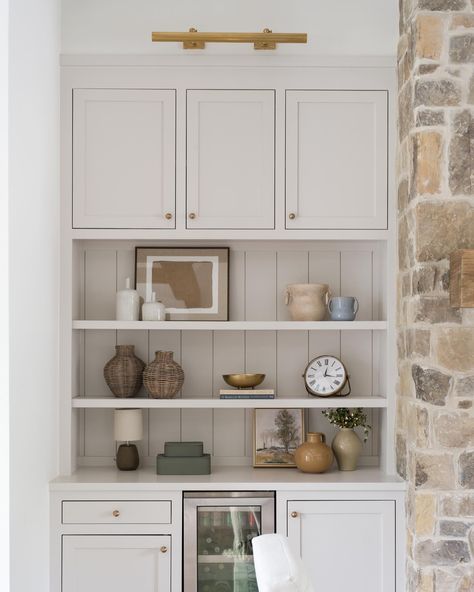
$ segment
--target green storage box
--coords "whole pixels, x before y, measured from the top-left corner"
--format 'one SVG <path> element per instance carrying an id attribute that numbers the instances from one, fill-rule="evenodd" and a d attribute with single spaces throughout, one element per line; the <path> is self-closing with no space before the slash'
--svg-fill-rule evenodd
<path id="1" fill-rule="evenodd" d="M 211 469 L 210 454 L 205 454 L 201 456 L 188 456 L 184 457 L 170 456 L 166 456 L 162 454 L 157 454 L 157 474 L 168 475 L 201 475 L 210 474 Z"/>
<path id="2" fill-rule="evenodd" d="M 169 457 L 199 457 L 203 456 L 203 442 L 165 442 L 164 449 L 164 456 Z"/>

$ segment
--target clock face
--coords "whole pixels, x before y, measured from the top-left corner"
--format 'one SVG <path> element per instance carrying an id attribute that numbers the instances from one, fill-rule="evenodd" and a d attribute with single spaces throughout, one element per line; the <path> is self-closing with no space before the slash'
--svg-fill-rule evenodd
<path id="1" fill-rule="evenodd" d="M 321 396 L 330 396 L 339 392 L 344 386 L 347 379 L 347 373 L 345 367 L 339 359 L 330 355 L 322 355 L 312 360 L 308 365 L 305 371 L 304 378 L 308 390 L 314 394 Z"/>

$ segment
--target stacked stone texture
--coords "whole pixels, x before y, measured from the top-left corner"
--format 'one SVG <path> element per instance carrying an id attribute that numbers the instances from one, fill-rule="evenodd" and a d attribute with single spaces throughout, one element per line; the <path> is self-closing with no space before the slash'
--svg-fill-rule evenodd
<path id="1" fill-rule="evenodd" d="M 459 248 L 474 248 L 474 12 L 470 0 L 400 0 L 400 39 L 398 55 L 399 90 L 398 212 L 399 233 L 398 331 L 399 373 L 397 419 L 397 450 L 398 472 L 408 481 L 407 522 L 407 590 L 421 592 L 474 592 L 474 309 L 455 310 L 449 306 L 449 254 Z"/>

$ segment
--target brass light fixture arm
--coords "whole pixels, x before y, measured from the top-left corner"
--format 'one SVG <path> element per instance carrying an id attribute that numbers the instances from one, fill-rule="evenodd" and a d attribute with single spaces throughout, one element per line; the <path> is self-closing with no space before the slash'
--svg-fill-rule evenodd
<path id="1" fill-rule="evenodd" d="M 276 48 L 277 43 L 307 43 L 307 33 L 273 33 L 270 29 L 266 29 L 262 32 L 252 33 L 226 32 L 199 32 L 194 28 L 190 28 L 188 32 L 152 32 L 152 42 L 183 42 L 183 49 L 205 49 L 205 42 L 218 43 L 253 43 L 256 50 L 270 50 Z"/>

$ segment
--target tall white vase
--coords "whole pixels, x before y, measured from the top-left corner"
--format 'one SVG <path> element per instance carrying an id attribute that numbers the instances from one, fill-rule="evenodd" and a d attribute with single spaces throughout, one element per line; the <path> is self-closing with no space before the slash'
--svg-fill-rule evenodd
<path id="1" fill-rule="evenodd" d="M 140 305 L 140 299 L 137 291 L 130 288 L 130 278 L 126 278 L 126 284 L 125 289 L 117 291 L 116 296 L 116 320 L 125 321 L 139 321 Z"/>

